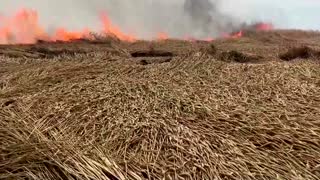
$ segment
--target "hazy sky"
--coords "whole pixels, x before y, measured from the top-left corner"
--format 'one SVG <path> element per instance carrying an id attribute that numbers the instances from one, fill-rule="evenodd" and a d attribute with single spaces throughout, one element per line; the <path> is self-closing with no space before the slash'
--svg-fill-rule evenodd
<path id="1" fill-rule="evenodd" d="M 148 36 L 156 31 L 166 31 L 174 35 L 189 32 L 197 35 L 197 29 L 186 19 L 183 13 L 183 4 L 184 0 L 0 0 L 0 12 L 5 15 L 12 15 L 17 10 L 23 7 L 30 8 L 37 10 L 40 16 L 41 24 L 48 28 L 58 26 L 64 26 L 70 29 L 77 29 L 85 27 L 91 27 L 96 30 L 99 26 L 99 21 L 98 19 L 99 11 L 107 11 L 113 21 L 127 31 L 131 31 L 141 36 Z M 277 27 L 284 28 L 309 29 L 316 29 L 320 30 L 320 1 L 316 0 L 210 0 L 218 2 L 221 11 L 229 15 L 242 22 L 267 21 L 274 23 Z"/>
<path id="2" fill-rule="evenodd" d="M 320 30 L 320 0 L 241 0 L 236 4 L 237 0 L 224 0 L 225 8 L 231 12 L 235 9 L 231 6 L 235 6 L 237 7 L 235 11 L 238 16 L 245 19 L 258 18 L 268 20 L 270 20 L 279 27 L 286 28 L 311 29 L 315 29 Z"/>

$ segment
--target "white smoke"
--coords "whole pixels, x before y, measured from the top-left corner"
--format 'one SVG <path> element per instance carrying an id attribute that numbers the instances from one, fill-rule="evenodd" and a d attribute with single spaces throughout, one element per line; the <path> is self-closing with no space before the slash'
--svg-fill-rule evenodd
<path id="1" fill-rule="evenodd" d="M 80 30 L 83 28 L 88 27 L 98 32 L 100 25 L 99 16 L 99 12 L 106 11 L 114 23 L 120 27 L 123 31 L 133 33 L 142 38 L 150 38 L 155 36 L 157 32 L 166 32 L 172 37 L 181 37 L 187 35 L 195 37 L 216 37 L 220 32 L 219 25 L 225 32 L 227 25 L 236 26 L 244 22 L 251 23 L 261 21 L 273 22 L 277 27 L 284 28 L 320 28 L 312 24 L 320 14 L 315 10 L 320 8 L 320 4 L 313 1 L 287 0 L 280 1 L 272 0 L 222 0 L 224 1 L 209 0 L 216 8 L 209 13 L 213 16 L 213 21 L 207 24 L 199 23 L 199 18 L 190 18 L 190 17 L 184 6 L 185 0 L 56 0 L 52 1 L 38 0 L 2 0 L 0 3 L 0 12 L 5 15 L 11 15 L 22 7 L 34 9 L 38 11 L 40 18 L 40 23 L 44 25 L 48 29 L 53 27 L 62 26 L 72 30 Z M 192 0 L 199 3 L 207 1 L 205 0 Z M 304 17 L 303 21 L 297 22 L 300 16 Z M 309 11 L 313 7 L 314 15 Z"/>

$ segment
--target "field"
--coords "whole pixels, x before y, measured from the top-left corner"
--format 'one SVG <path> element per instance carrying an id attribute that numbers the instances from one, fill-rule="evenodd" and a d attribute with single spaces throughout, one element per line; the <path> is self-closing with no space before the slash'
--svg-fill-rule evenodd
<path id="1" fill-rule="evenodd" d="M 290 180 L 320 179 L 320 33 L 294 30 L 278 30 L 267 32 L 245 32 L 244 37 L 236 39 L 222 39 L 211 42 L 168 40 L 148 42 L 142 41 L 132 43 L 120 42 L 113 38 L 93 41 L 80 40 L 67 43 L 63 42 L 50 43 L 40 42 L 34 45 L 0 45 L 0 179 L 112 179 L 207 179 L 258 180 L 267 179 Z"/>

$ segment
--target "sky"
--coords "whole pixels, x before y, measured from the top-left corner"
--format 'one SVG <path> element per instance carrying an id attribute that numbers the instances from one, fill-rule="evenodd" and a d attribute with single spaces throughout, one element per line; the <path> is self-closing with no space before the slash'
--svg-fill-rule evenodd
<path id="1" fill-rule="evenodd" d="M 19 9 L 24 7 L 37 10 L 39 14 L 41 23 L 48 28 L 59 26 L 64 26 L 71 30 L 85 27 L 89 27 L 93 29 L 98 29 L 99 25 L 98 16 L 100 11 L 106 11 L 112 20 L 123 29 L 145 37 L 149 36 L 156 31 L 166 31 L 173 35 L 180 35 L 189 31 L 192 35 L 202 35 L 198 28 L 194 27 L 194 23 L 187 19 L 183 13 L 183 6 L 184 0 L 0 0 L 0 13 L 3 15 L 11 15 Z M 220 11 L 240 22 L 251 22 L 262 21 L 271 22 L 278 28 L 309 29 L 320 30 L 320 0 L 225 0 L 210 0 L 218 4 Z"/>
<path id="2" fill-rule="evenodd" d="M 283 28 L 306 29 L 320 30 L 320 0 L 240 0 L 241 3 L 236 3 L 236 0 L 224 0 L 225 8 L 231 13 L 235 9 L 231 7 L 236 4 L 237 8 L 235 11 L 238 16 L 244 19 L 261 18 L 259 19 L 272 21 L 277 27 Z"/>

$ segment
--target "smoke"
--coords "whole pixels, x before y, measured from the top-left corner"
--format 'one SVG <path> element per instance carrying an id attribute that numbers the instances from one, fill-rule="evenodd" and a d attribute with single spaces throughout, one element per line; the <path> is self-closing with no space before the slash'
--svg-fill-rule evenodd
<path id="1" fill-rule="evenodd" d="M 182 37 L 191 36 L 197 38 L 215 37 L 223 33 L 227 33 L 236 30 L 245 23 L 251 23 L 263 21 L 274 23 L 276 27 L 285 28 L 320 28 L 314 25 L 319 14 L 317 11 L 320 7 L 319 3 L 315 1 L 285 0 L 281 1 L 271 0 L 222 0 L 158 0 L 60 0 L 48 1 L 40 0 L 2 0 L 0 3 L 0 13 L 7 15 L 11 15 L 22 7 L 34 9 L 38 11 L 40 18 L 40 23 L 44 25 L 48 30 L 60 26 L 65 27 L 70 30 L 78 30 L 87 27 L 98 32 L 100 26 L 99 17 L 99 13 L 103 11 L 107 12 L 114 24 L 118 25 L 123 31 L 134 34 L 138 37 L 148 39 L 153 37 L 159 32 L 166 32 L 172 37 Z M 309 11 L 312 7 L 314 13 Z M 298 22 L 300 16 L 303 20 Z"/>
<path id="2" fill-rule="evenodd" d="M 201 35 L 218 35 L 222 33 L 231 33 L 229 32 L 240 30 L 241 26 L 243 26 L 243 22 L 240 21 L 227 14 L 220 11 L 219 4 L 220 1 L 216 0 L 212 1 L 206 0 L 185 0 L 184 7 L 185 12 L 189 17 L 189 22 L 191 22 L 192 26 L 196 28 L 201 31 Z"/>

